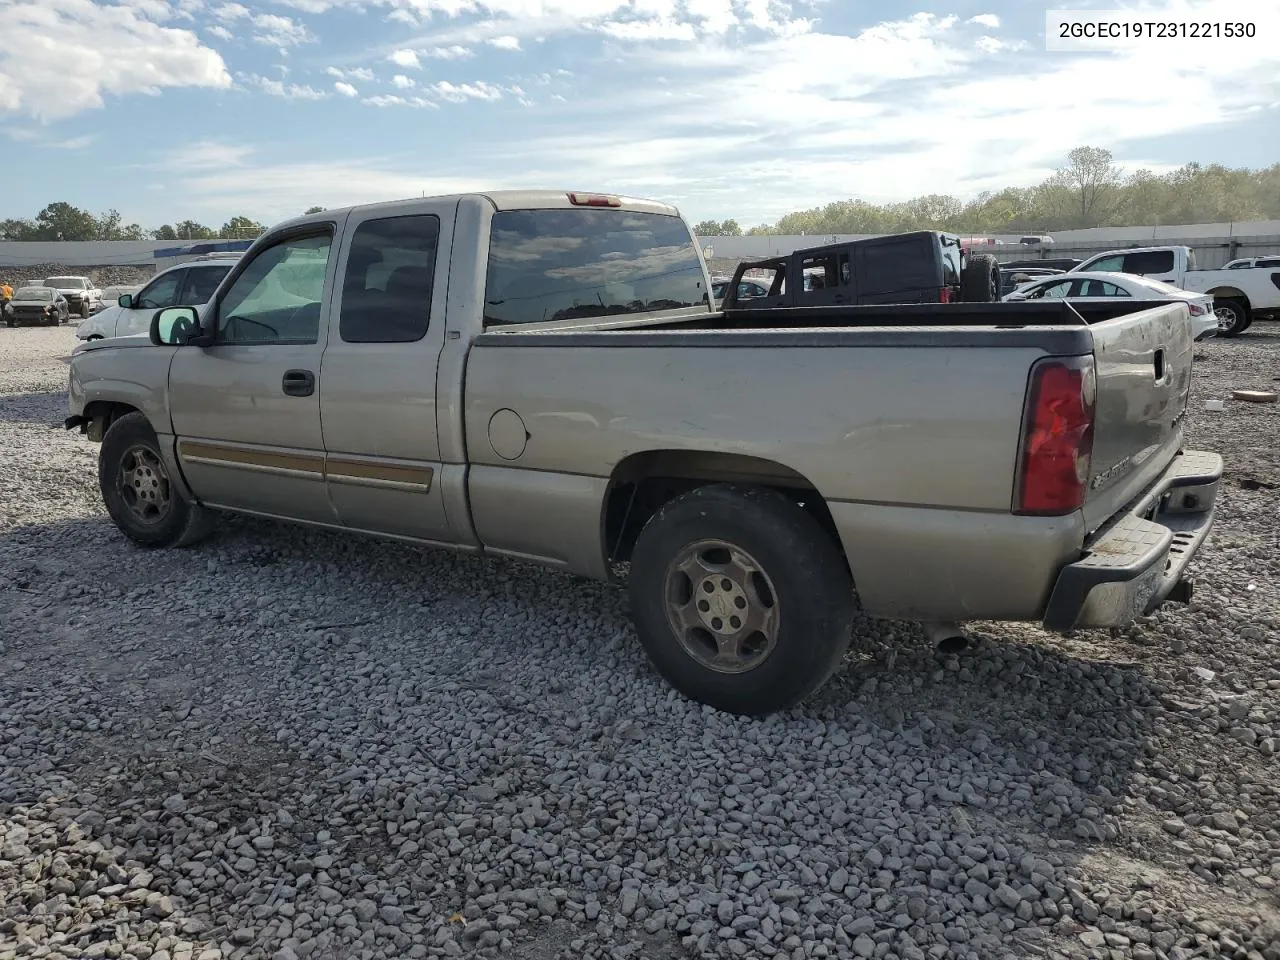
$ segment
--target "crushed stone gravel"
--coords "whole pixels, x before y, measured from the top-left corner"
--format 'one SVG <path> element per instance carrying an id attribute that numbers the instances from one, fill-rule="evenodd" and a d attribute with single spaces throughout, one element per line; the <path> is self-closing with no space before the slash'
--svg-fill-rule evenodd
<path id="1" fill-rule="evenodd" d="M 1280 328 L 1260 321 L 1243 338 L 1199 345 L 1189 439 L 1228 460 L 1217 529 L 1193 567 L 1198 587 L 1189 606 L 1169 605 L 1132 629 L 1052 638 L 1030 625 L 974 624 L 975 645 L 961 656 L 935 653 L 914 625 L 862 620 L 847 664 L 811 704 L 759 722 L 725 716 L 680 699 L 645 664 L 619 590 L 503 560 L 478 559 L 243 519 L 226 519 L 214 539 L 185 552 L 131 547 L 107 520 L 96 488 L 96 444 L 50 426 L 64 417 L 69 328 L 0 328 L 0 955 L 68 960 L 314 960 L 486 956 L 549 960 L 712 958 L 1229 958 L 1280 960 L 1280 406 L 1231 402 L 1213 414 L 1202 403 L 1240 388 L 1272 388 L 1280 374 Z"/>

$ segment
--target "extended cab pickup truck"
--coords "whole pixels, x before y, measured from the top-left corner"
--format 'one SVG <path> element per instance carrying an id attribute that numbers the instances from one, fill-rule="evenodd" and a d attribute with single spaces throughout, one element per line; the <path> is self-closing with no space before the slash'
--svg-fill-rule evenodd
<path id="1" fill-rule="evenodd" d="M 1267 258 L 1249 268 L 1197 269 L 1194 250 L 1186 246 L 1162 246 L 1109 251 L 1089 258 L 1071 271 L 1100 271 L 1136 274 L 1163 281 L 1189 291 L 1212 295 L 1219 324 L 1218 337 L 1234 337 L 1247 330 L 1255 318 L 1272 319 L 1280 317 L 1280 267 L 1267 265 Z"/>
<path id="2" fill-rule="evenodd" d="M 1053 631 L 1125 623 L 1189 592 L 1184 570 L 1210 529 L 1223 462 L 1216 454 L 1183 451 L 1183 420 L 1192 371 L 1192 332 L 1184 303 L 1127 303 L 1082 313 L 1065 303 L 790 308 L 726 314 L 711 309 L 708 272 L 688 225 L 672 206 L 628 198 L 537 191 L 472 194 L 330 210 L 277 225 L 256 241 L 205 306 L 157 310 L 149 334 L 80 345 L 71 359 L 68 426 L 100 442 L 99 483 L 109 516 L 128 537 L 145 546 L 182 546 L 200 539 L 218 510 L 530 560 L 601 581 L 626 576 L 638 637 L 661 674 L 685 695 L 732 713 L 763 714 L 797 703 L 822 685 L 847 652 L 854 613 L 924 621 L 939 640 L 969 619 L 1037 620 Z"/>

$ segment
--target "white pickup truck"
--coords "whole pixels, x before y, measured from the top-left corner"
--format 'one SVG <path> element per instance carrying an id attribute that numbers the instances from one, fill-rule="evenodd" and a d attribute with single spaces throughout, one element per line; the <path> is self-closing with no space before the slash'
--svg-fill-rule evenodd
<path id="1" fill-rule="evenodd" d="M 1197 270 L 1194 250 L 1187 246 L 1155 246 L 1104 252 L 1086 260 L 1069 272 L 1100 271 L 1136 274 L 1163 281 L 1189 291 L 1213 295 L 1219 324 L 1218 337 L 1235 337 L 1246 330 L 1255 318 L 1272 319 L 1280 318 L 1280 266 L 1266 266 L 1274 261 L 1270 258 L 1261 258 L 1248 268 L 1235 267 L 1209 270 Z"/>
<path id="2" fill-rule="evenodd" d="M 58 276 L 46 278 L 43 283 L 44 286 L 57 289 L 68 302 L 71 312 L 85 319 L 103 307 L 102 291 L 98 289 L 90 278 L 82 276 Z"/>

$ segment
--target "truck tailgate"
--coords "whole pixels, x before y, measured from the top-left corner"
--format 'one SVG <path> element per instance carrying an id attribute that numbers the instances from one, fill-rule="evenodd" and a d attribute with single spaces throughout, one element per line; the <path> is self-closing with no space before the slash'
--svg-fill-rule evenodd
<path id="1" fill-rule="evenodd" d="M 1184 304 L 1169 303 L 1110 319 L 1089 326 L 1093 337 L 1096 380 L 1096 406 L 1092 453 L 1084 509 L 1087 530 L 1093 531 L 1153 483 L 1168 466 L 1180 447 L 1186 406 L 1191 383 L 1194 342 L 1190 315 Z"/>

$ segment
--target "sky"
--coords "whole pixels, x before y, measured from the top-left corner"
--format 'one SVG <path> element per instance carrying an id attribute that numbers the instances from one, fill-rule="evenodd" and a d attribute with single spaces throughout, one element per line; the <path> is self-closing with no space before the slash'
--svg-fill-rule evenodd
<path id="1" fill-rule="evenodd" d="M 674 202 L 690 221 L 735 218 L 744 226 L 775 221 L 781 214 L 853 197 L 881 203 L 934 192 L 969 198 L 983 190 L 1040 182 L 1078 145 L 1106 146 L 1124 168 L 1166 171 L 1189 161 L 1256 167 L 1280 161 L 1280 5 L 1228 0 L 1051 0 L 500 0 L 0 0 L 0 191 L 0 217 L 31 217 L 48 202 L 66 201 L 97 213 L 113 208 L 147 228 L 187 218 L 218 225 L 235 214 L 274 223 L 307 209 L 472 190 L 529 187 L 607 191 Z M 1171 18 L 1255 24 L 1253 39 L 1145 39 L 1110 49 L 1046 50 L 1046 10 L 1095 8 L 1146 21 Z"/>

